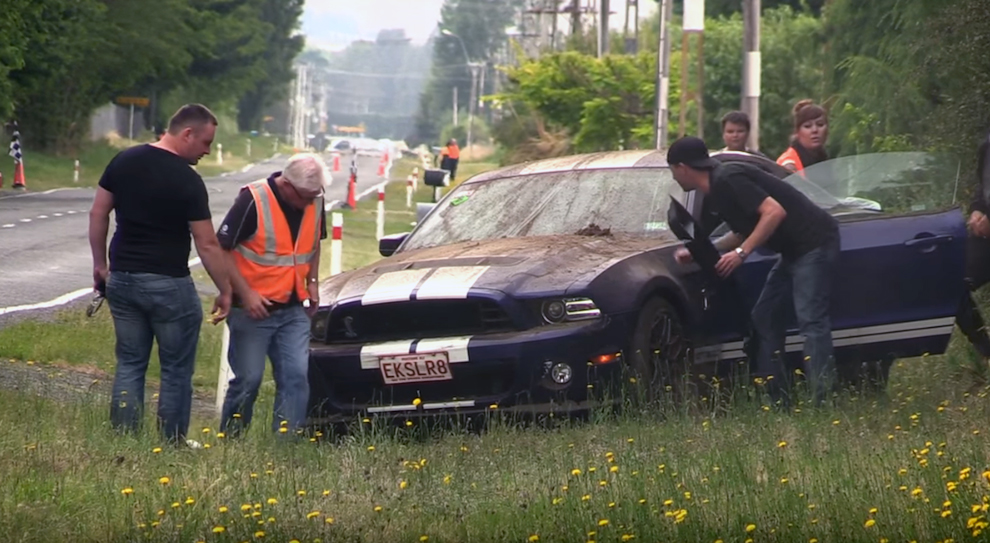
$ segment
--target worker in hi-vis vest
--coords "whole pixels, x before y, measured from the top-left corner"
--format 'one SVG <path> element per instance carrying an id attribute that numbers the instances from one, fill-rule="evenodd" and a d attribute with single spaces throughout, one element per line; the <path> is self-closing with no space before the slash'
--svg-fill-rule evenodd
<path id="1" fill-rule="evenodd" d="M 235 376 L 230 381 L 223 406 L 220 430 L 233 437 L 248 427 L 264 372 L 266 355 L 272 360 L 276 391 L 272 429 L 279 434 L 294 434 L 304 426 L 309 396 L 308 373 L 308 350 L 311 320 L 319 305 L 319 284 L 320 240 L 327 237 L 324 205 L 325 165 L 317 154 L 304 153 L 292 156 L 284 170 L 243 187 L 220 227 L 217 238 L 228 256 L 228 264 L 234 295 L 228 322 L 230 333 L 228 363 Z"/>

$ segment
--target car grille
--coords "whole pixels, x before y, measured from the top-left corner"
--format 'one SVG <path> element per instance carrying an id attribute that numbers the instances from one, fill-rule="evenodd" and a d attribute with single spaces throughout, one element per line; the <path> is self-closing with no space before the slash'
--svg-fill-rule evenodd
<path id="1" fill-rule="evenodd" d="M 329 323 L 327 339 L 334 342 L 365 342 L 398 340 L 505 332 L 513 329 L 510 318 L 495 301 L 484 299 L 462 299 L 458 300 L 425 300 L 363 306 L 357 305 L 333 310 Z"/>
<path id="2" fill-rule="evenodd" d="M 451 364 L 452 380 L 402 384 L 403 385 L 384 385 L 380 374 L 367 372 L 363 380 L 329 380 L 333 396 L 338 403 L 365 406 L 407 405 L 417 398 L 421 399 L 424 403 L 479 399 L 499 397 L 511 391 L 515 384 L 515 365 L 513 361 L 503 360 L 481 366 L 468 363 Z"/>

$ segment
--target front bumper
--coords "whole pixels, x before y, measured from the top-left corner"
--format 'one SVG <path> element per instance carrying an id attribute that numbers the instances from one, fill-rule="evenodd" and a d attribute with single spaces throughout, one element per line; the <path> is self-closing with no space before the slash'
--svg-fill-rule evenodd
<path id="1" fill-rule="evenodd" d="M 310 415 L 313 422 L 347 423 L 370 415 L 389 418 L 410 418 L 481 413 L 495 409 L 501 412 L 565 412 L 582 411 L 599 404 L 603 395 L 614 389 L 622 374 L 621 352 L 625 347 L 626 316 L 618 316 L 594 321 L 542 327 L 526 331 L 459 337 L 422 339 L 363 344 L 312 344 L 310 352 Z M 452 380 L 385 384 L 378 356 L 447 351 Z M 568 383 L 558 384 L 550 376 L 550 368 L 559 363 L 567 363 L 572 369 Z"/>

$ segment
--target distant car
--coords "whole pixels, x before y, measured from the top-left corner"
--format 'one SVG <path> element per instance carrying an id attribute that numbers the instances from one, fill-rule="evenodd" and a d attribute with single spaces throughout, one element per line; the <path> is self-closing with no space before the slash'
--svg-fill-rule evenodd
<path id="1" fill-rule="evenodd" d="M 321 307 L 313 321 L 310 357 L 311 421 L 345 423 L 370 415 L 404 419 L 432 415 L 481 413 L 494 407 L 506 412 L 576 412 L 610 401 L 601 394 L 628 385 L 630 375 L 639 377 L 637 386 L 659 393 L 685 369 L 719 372 L 745 359 L 746 320 L 776 255 L 759 248 L 729 282 L 713 279 L 710 267 L 677 265 L 672 254 L 687 241 L 692 251 L 714 250 L 710 243 L 725 227 L 709 232 L 696 230 L 703 196 L 695 192 L 684 194 L 673 180 L 661 151 L 612 152 L 563 157 L 512 166 L 474 176 L 446 195 L 411 232 L 388 236 L 380 242 L 381 261 L 327 279 L 321 286 Z M 831 308 L 837 364 L 854 383 L 865 362 L 871 379 L 884 379 L 894 358 L 945 352 L 962 295 L 966 227 L 946 185 L 957 172 L 956 163 L 923 153 L 862 155 L 823 162 L 794 175 L 769 160 L 745 153 L 721 152 L 712 156 L 724 162 L 748 161 L 795 185 L 841 221 L 842 250 Z M 786 350 L 790 366 L 800 366 L 802 342 L 790 310 Z"/>

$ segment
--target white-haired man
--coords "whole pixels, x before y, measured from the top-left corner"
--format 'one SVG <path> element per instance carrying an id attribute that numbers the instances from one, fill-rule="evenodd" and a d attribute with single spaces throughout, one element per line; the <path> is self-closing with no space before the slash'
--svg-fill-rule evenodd
<path id="1" fill-rule="evenodd" d="M 276 390 L 272 431 L 294 434 L 305 422 L 309 392 L 308 379 L 308 349 L 311 319 L 319 304 L 318 277 L 321 240 L 327 237 L 323 199 L 326 167 L 317 154 L 302 153 L 292 156 L 284 170 L 243 187 L 217 232 L 220 245 L 226 251 L 234 295 L 228 322 L 230 333 L 228 362 L 233 372 L 223 406 L 220 430 L 234 437 L 250 425 L 254 404 L 264 372 L 266 355 L 271 359 Z M 308 299 L 309 307 L 302 305 Z"/>

